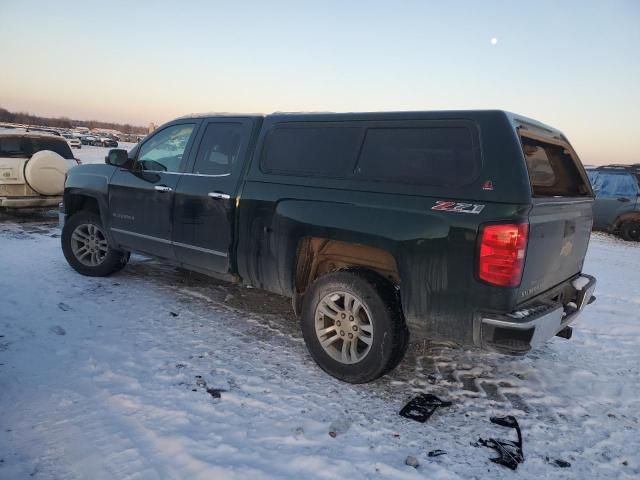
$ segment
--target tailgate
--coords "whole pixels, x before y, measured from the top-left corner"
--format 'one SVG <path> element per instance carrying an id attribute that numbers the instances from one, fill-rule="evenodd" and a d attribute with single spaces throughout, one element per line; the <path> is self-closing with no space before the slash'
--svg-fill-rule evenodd
<path id="1" fill-rule="evenodd" d="M 593 194 L 586 174 L 576 153 L 563 137 L 540 134 L 520 129 L 519 133 L 529 175 L 532 197 L 532 207 L 529 214 L 529 238 L 522 279 L 518 295 L 519 303 L 546 291 L 581 272 L 589 241 L 593 220 Z"/>
<path id="2" fill-rule="evenodd" d="M 518 296 L 518 304 L 555 286 L 581 272 L 589 241 L 592 225 L 592 199 L 578 200 L 548 199 L 535 201 L 529 217 L 529 239 L 522 280 Z"/>

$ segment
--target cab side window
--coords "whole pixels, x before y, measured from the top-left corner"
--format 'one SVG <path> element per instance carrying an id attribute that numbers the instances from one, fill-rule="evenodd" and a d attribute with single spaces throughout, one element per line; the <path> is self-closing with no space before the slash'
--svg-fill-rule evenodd
<path id="1" fill-rule="evenodd" d="M 210 123 L 207 127 L 203 137 L 197 154 L 193 173 L 202 175 L 221 176 L 230 176 L 233 172 L 233 166 L 237 163 L 242 141 L 243 126 L 239 123 Z"/>
<path id="2" fill-rule="evenodd" d="M 137 163 L 138 167 L 147 171 L 174 172 L 179 172 L 180 167 L 185 149 L 194 130 L 194 124 L 181 124 L 168 127 L 154 135 L 140 147 Z"/>

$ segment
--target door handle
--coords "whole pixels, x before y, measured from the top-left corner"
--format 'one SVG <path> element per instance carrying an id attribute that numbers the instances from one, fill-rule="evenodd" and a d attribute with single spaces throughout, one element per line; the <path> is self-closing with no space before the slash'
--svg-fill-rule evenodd
<path id="1" fill-rule="evenodd" d="M 630 202 L 630 199 L 625 197 L 621 197 L 617 199 L 619 202 Z"/>
<path id="2" fill-rule="evenodd" d="M 171 192 L 173 188 L 169 187 L 160 185 L 157 185 L 153 187 L 156 191 L 165 192 Z"/>
<path id="3" fill-rule="evenodd" d="M 231 198 L 230 195 L 219 192 L 209 192 L 208 195 L 208 197 L 218 199 L 222 199 L 227 200 Z"/>

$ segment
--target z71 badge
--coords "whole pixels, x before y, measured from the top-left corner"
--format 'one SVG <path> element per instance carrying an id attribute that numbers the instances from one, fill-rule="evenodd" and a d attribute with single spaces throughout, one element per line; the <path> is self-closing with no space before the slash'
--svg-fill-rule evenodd
<path id="1" fill-rule="evenodd" d="M 478 214 L 484 209 L 485 205 L 480 204 L 458 203 L 460 202 L 446 201 L 438 200 L 431 210 L 440 211 L 446 211 L 460 213 L 474 214 Z"/>

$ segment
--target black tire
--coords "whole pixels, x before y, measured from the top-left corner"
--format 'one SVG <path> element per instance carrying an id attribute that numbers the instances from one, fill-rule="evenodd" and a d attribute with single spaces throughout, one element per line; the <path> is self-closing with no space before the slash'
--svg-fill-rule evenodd
<path id="1" fill-rule="evenodd" d="M 395 291 L 392 285 L 383 278 L 373 273 L 362 271 L 340 271 L 327 274 L 316 280 L 305 294 L 302 307 L 301 326 L 304 339 L 311 356 L 324 371 L 340 380 L 354 384 L 370 382 L 384 375 L 396 367 L 402 359 L 408 346 L 409 335 Z M 357 298 L 363 306 L 365 318 L 369 318 L 372 329 L 370 348 L 363 358 L 353 363 L 348 363 L 338 360 L 323 347 L 316 331 L 316 314 L 321 301 L 335 292 L 344 292 Z M 335 340 L 331 344 L 343 343 L 336 330 Z M 356 339 L 356 345 L 365 346 Z"/>
<path id="2" fill-rule="evenodd" d="M 620 235 L 624 240 L 631 241 L 640 241 L 640 221 L 634 220 L 628 220 L 623 222 L 619 228 Z"/>
<path id="3" fill-rule="evenodd" d="M 98 228 L 101 233 L 103 232 L 102 222 L 99 215 L 93 212 L 87 211 L 80 211 L 71 216 L 65 223 L 62 232 L 61 239 L 62 249 L 65 257 L 70 266 L 79 273 L 83 275 L 97 277 L 107 276 L 120 270 L 127 264 L 130 254 L 126 252 L 112 248 L 109 244 L 106 235 L 102 234 L 107 243 L 107 250 L 102 261 L 98 265 L 92 266 L 87 265 L 80 260 L 73 251 L 72 242 L 72 236 L 74 232 L 79 226 L 88 225 L 92 225 Z"/>

